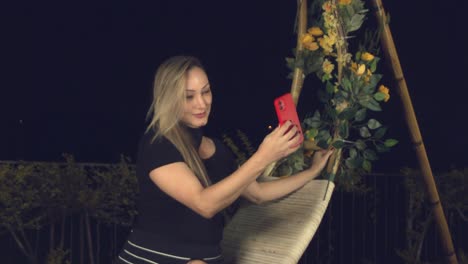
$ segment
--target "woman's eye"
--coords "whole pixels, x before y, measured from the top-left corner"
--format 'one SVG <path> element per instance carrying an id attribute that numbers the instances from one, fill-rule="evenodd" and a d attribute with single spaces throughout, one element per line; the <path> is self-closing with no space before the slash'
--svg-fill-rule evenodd
<path id="1" fill-rule="evenodd" d="M 193 95 L 189 95 L 185 97 L 187 98 L 185 99 L 189 100 L 193 99 L 194 96 Z"/>

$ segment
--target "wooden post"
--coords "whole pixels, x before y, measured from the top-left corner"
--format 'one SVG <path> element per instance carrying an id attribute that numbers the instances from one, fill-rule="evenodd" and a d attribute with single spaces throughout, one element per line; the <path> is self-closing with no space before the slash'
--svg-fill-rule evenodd
<path id="1" fill-rule="evenodd" d="M 412 142 L 415 149 L 426 188 L 434 217 L 441 240 L 445 256 L 447 263 L 453 264 L 458 263 L 452 240 L 441 202 L 439 196 L 427 155 L 413 107 L 396 49 L 381 0 L 373 0 L 372 2 L 379 26 L 381 30 L 381 42 L 386 58 L 390 63 L 394 77 L 397 83 L 398 89 L 404 110 L 405 117 L 410 133 Z"/>
<path id="2" fill-rule="evenodd" d="M 303 51 L 303 45 L 301 41 L 302 36 L 306 33 L 307 27 L 307 0 L 298 0 L 297 25 L 297 37 L 296 54 Z M 300 94 L 303 86 L 304 76 L 302 68 L 296 67 L 293 74 L 293 79 L 291 89 L 291 94 L 296 105 L 297 105 Z"/>
<path id="3" fill-rule="evenodd" d="M 297 39 L 296 54 L 304 49 L 301 40 L 302 35 L 306 34 L 307 26 L 307 0 L 297 0 L 298 5 L 297 8 Z M 296 67 L 293 74 L 293 79 L 290 92 L 296 105 L 298 104 L 299 96 L 301 92 L 303 86 L 304 76 L 302 68 Z M 273 162 L 263 171 L 263 176 L 271 176 L 278 162 Z"/>

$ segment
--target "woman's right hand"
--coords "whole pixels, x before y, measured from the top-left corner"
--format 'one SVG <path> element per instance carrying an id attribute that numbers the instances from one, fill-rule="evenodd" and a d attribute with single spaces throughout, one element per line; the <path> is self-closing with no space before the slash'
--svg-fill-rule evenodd
<path id="1" fill-rule="evenodd" d="M 282 125 L 277 127 L 269 134 L 265 137 L 263 141 L 260 145 L 256 153 L 269 163 L 274 162 L 280 159 L 285 157 L 294 152 L 301 146 L 300 137 L 298 133 L 298 129 L 292 122 L 288 121 Z"/>

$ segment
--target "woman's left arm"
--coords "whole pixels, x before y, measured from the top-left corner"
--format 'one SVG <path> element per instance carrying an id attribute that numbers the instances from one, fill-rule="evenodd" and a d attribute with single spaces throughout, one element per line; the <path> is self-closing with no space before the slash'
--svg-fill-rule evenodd
<path id="1" fill-rule="evenodd" d="M 330 156 L 333 152 L 333 150 L 321 150 L 315 152 L 312 161 L 311 167 L 303 171 L 287 177 L 281 177 L 276 180 L 264 182 L 260 182 L 254 181 L 246 188 L 242 194 L 242 196 L 254 203 L 259 204 L 280 198 L 300 188 L 318 176 L 325 166 Z"/>

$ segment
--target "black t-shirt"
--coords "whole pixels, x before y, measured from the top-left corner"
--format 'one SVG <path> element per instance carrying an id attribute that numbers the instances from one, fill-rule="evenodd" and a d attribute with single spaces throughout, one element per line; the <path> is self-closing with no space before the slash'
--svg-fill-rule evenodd
<path id="1" fill-rule="evenodd" d="M 154 132 L 149 132 L 144 134 L 140 141 L 137 162 L 137 174 L 139 185 L 139 194 L 137 202 L 138 215 L 133 228 L 155 235 L 166 243 L 175 243 L 179 242 L 199 244 L 219 244 L 222 238 L 223 226 L 223 215 L 219 213 L 210 219 L 206 219 L 181 203 L 177 201 L 159 189 L 155 183 L 150 180 L 149 173 L 154 169 L 175 162 L 184 162 L 181 154 L 171 142 L 163 137 L 157 139 L 151 143 Z M 216 150 L 213 156 L 204 161 L 209 177 L 213 184 L 219 181 L 232 173 L 237 167 L 233 154 L 221 141 L 214 139 Z M 196 149 L 201 143 L 202 134 L 200 129 L 189 129 L 194 139 Z M 177 174 L 172 176 L 176 178 Z"/>

